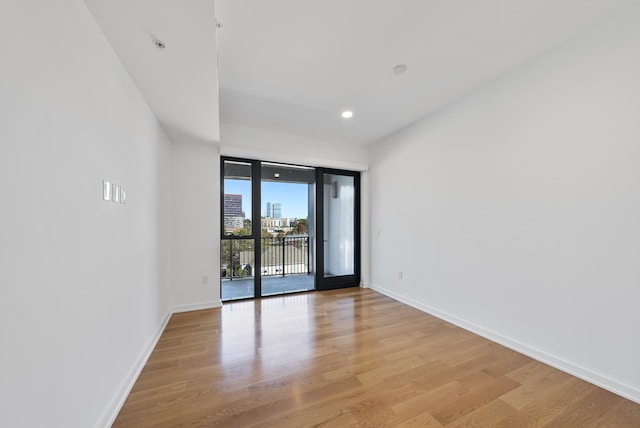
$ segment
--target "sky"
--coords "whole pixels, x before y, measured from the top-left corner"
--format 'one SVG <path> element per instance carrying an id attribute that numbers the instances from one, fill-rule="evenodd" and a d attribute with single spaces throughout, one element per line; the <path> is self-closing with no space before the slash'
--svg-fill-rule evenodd
<path id="1" fill-rule="evenodd" d="M 308 184 L 304 183 L 268 182 L 262 182 L 262 199 L 261 214 L 266 215 L 266 202 L 281 203 L 282 217 L 289 218 L 308 218 Z M 246 218 L 251 218 L 251 182 L 248 180 L 230 180 L 224 179 L 224 192 L 232 194 L 242 194 L 243 208 Z"/>

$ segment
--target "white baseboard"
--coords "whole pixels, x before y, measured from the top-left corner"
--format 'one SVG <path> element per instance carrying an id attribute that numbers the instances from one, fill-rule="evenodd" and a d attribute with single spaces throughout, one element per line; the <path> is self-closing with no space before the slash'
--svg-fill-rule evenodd
<path id="1" fill-rule="evenodd" d="M 366 287 L 448 322 L 527 356 L 607 390 L 630 400 L 640 404 L 640 390 L 603 376 L 564 360 L 555 357 L 543 351 L 534 348 L 490 330 L 485 329 L 472 323 L 429 306 L 388 289 L 374 284 L 367 284 Z"/>
<path id="2" fill-rule="evenodd" d="M 119 391 L 115 396 L 102 417 L 98 426 L 107 428 L 111 427 L 120 411 L 139 376 L 167 325 L 171 316 L 171 312 L 167 312 L 163 321 L 152 338 L 143 352 L 135 363 L 132 369 L 126 377 L 125 381 Z"/>
<path id="3" fill-rule="evenodd" d="M 207 309 L 218 308 L 222 307 L 222 300 L 215 300 L 213 301 L 204 302 L 193 304 L 178 305 L 174 306 L 172 312 L 175 313 L 187 312 L 191 311 Z"/>

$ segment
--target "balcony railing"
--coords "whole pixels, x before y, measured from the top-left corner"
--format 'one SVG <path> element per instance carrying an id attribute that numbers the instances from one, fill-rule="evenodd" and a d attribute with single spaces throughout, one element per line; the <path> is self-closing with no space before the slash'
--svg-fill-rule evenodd
<path id="1" fill-rule="evenodd" d="M 307 235 L 291 235 L 278 238 L 276 237 L 261 238 L 261 276 L 282 276 L 296 274 L 307 274 L 311 273 L 310 266 L 309 239 Z M 232 238 L 222 240 L 222 278 L 231 280 L 255 275 L 254 243 L 254 239 L 236 239 Z"/>

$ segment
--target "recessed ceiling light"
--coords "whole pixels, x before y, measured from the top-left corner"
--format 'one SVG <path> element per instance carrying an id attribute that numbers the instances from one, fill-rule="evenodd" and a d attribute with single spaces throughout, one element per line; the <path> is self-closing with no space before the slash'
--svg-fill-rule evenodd
<path id="1" fill-rule="evenodd" d="M 280 176 L 280 174 L 278 173 L 274 173 L 274 177 L 277 178 L 281 177 Z"/>
<path id="2" fill-rule="evenodd" d="M 154 39 L 153 42 L 154 46 L 158 48 L 159 49 L 165 49 L 166 45 L 161 41 L 157 39 Z"/>
<path id="3" fill-rule="evenodd" d="M 341 115 L 344 118 L 351 118 L 353 116 L 353 112 L 348 110 L 344 111 L 343 111 Z"/>
<path id="4" fill-rule="evenodd" d="M 392 70 L 393 70 L 393 73 L 397 75 L 404 73 L 407 69 L 407 65 L 405 64 L 399 64 L 395 66 L 394 66 Z"/>

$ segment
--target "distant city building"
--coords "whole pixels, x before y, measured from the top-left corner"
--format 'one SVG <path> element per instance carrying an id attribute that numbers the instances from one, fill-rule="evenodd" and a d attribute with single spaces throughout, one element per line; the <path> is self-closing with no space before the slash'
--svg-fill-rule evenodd
<path id="1" fill-rule="evenodd" d="M 244 228 L 244 217 L 234 216 L 229 216 L 225 215 L 224 218 L 224 225 L 226 229 L 240 229 Z"/>
<path id="2" fill-rule="evenodd" d="M 244 227 L 245 213 L 242 209 L 242 194 L 224 194 L 224 225 L 225 229 L 241 229 Z"/>
<path id="3" fill-rule="evenodd" d="M 273 219 L 278 219 L 282 218 L 282 214 L 281 203 L 273 203 L 271 209 L 272 209 L 272 213 L 271 217 L 275 218 Z"/>
<path id="4" fill-rule="evenodd" d="M 292 222 L 290 219 L 286 218 L 277 219 L 269 217 L 261 218 L 261 229 L 272 229 L 276 228 L 281 229 L 290 229 Z"/>
<path id="5" fill-rule="evenodd" d="M 282 218 L 282 212 L 281 203 L 275 202 L 276 203 L 271 202 L 267 202 L 266 205 L 266 210 L 265 217 L 270 218 L 278 219 Z"/>
<path id="6" fill-rule="evenodd" d="M 264 229 L 269 229 L 278 228 L 282 227 L 281 220 L 279 219 L 275 219 L 271 217 L 266 217 L 268 218 L 263 218 L 261 221 L 261 227 Z"/>
<path id="7" fill-rule="evenodd" d="M 224 193 L 224 217 L 238 217 L 245 218 L 245 213 L 242 209 L 242 194 L 228 194 Z"/>

